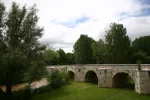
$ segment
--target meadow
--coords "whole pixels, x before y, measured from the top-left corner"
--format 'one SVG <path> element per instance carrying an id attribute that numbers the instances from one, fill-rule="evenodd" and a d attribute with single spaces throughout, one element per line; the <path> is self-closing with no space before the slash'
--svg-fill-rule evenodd
<path id="1" fill-rule="evenodd" d="M 65 86 L 60 88 L 53 91 L 38 95 L 33 96 L 30 100 L 150 100 L 150 95 L 141 95 L 137 93 L 133 90 L 129 89 L 110 88 L 100 88 L 95 84 L 79 82 L 73 82 Z"/>

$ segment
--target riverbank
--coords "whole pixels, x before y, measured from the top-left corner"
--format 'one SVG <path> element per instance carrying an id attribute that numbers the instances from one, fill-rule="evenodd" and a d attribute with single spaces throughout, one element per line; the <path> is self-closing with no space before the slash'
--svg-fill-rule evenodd
<path id="1" fill-rule="evenodd" d="M 42 86 L 47 85 L 47 79 L 46 78 L 42 78 L 41 80 L 33 82 L 31 85 L 31 88 L 38 88 Z M 12 91 L 16 91 L 28 85 L 28 83 L 23 83 L 21 84 L 17 84 L 12 87 Z M 6 91 L 6 86 L 2 85 L 4 86 L 0 86 L 0 88 L 4 91 Z"/>

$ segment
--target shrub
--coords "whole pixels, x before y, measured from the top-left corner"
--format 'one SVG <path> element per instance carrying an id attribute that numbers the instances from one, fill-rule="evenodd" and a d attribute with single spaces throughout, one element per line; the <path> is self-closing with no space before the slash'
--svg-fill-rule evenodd
<path id="1" fill-rule="evenodd" d="M 32 95 L 32 89 L 27 87 L 24 88 L 17 91 L 15 91 L 13 92 L 13 96 L 14 100 L 29 100 L 29 99 Z"/>
<path id="2" fill-rule="evenodd" d="M 147 56 L 144 63 L 146 64 L 150 64 L 150 56 Z"/>
<path id="3" fill-rule="evenodd" d="M 34 89 L 32 93 L 34 95 L 41 94 L 46 92 L 50 92 L 52 89 L 50 85 L 49 84 L 35 89 Z"/>
<path id="4" fill-rule="evenodd" d="M 140 60 L 137 61 L 138 66 L 138 70 L 141 70 L 141 65 L 142 61 Z"/>
<path id="5" fill-rule="evenodd" d="M 28 100 L 34 95 L 41 94 L 46 92 L 50 92 L 52 90 L 50 85 L 46 85 L 41 87 L 33 89 L 32 89 L 28 87 L 26 87 L 17 91 L 15 91 L 13 92 L 13 96 L 14 100 Z"/>
<path id="6" fill-rule="evenodd" d="M 57 70 L 53 72 L 48 75 L 48 81 L 51 87 L 54 88 L 59 88 L 64 85 L 68 83 L 69 82 L 69 78 L 67 74 L 67 68 L 63 68 L 62 70 Z"/>
<path id="7" fill-rule="evenodd" d="M 5 94 L 1 88 L 0 89 L 0 100 L 5 100 Z"/>
<path id="8" fill-rule="evenodd" d="M 48 75 L 48 80 L 49 84 L 35 89 L 32 89 L 28 87 L 26 87 L 17 91 L 14 91 L 13 94 L 14 100 L 30 100 L 28 99 L 32 97 L 31 96 L 44 93 L 47 92 L 53 91 L 52 90 L 52 88 L 57 89 L 55 88 L 59 88 L 64 85 L 68 83 L 69 82 L 69 78 L 67 74 L 67 68 L 63 68 L 62 70 L 57 70 L 53 72 Z"/>

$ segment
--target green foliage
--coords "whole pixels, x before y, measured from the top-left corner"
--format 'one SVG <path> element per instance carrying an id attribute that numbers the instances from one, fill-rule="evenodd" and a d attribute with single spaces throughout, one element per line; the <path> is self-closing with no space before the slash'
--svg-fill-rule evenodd
<path id="1" fill-rule="evenodd" d="M 150 56 L 150 36 L 144 36 L 142 37 L 137 38 L 132 42 L 132 46 L 134 50 L 134 52 L 145 52 L 146 54 L 146 55 Z"/>
<path id="2" fill-rule="evenodd" d="M 3 92 L 3 91 L 0 87 L 0 100 L 5 100 L 5 92 Z"/>
<path id="3" fill-rule="evenodd" d="M 32 69 L 37 70 L 38 68 L 39 67 L 43 67 L 43 64 L 34 64 L 31 62 L 36 62 L 37 60 L 42 59 L 40 55 L 42 55 L 43 51 L 45 50 L 45 46 L 40 44 L 38 40 L 42 35 L 43 29 L 44 28 L 41 28 L 37 25 L 38 21 L 38 16 L 36 15 L 37 11 L 36 6 L 33 6 L 30 8 L 29 9 L 24 6 L 20 8 L 18 4 L 13 2 L 12 6 L 9 12 L 7 12 L 5 11 L 5 7 L 1 2 L 0 5 L 0 28 L 1 26 L 0 35 L 0 72 L 1 70 L 0 76 L 0 80 L 2 79 L 4 82 L 6 86 L 6 93 L 8 98 L 6 99 L 11 99 L 12 95 L 11 94 L 11 87 L 16 81 L 24 78 L 24 74 L 28 71 L 29 74 L 31 72 L 33 76 L 33 72 L 36 72 L 35 75 L 38 75 L 38 72 L 41 73 L 40 71 L 37 71 L 29 70 L 29 68 Z M 35 67 L 37 65 L 38 67 Z M 37 68 L 37 69 L 33 69 L 36 68 Z"/>
<path id="4" fill-rule="evenodd" d="M 107 54 L 105 59 L 106 61 L 106 63 L 113 63 L 117 64 L 122 63 L 128 63 L 128 53 L 130 46 L 130 40 L 128 36 L 127 37 L 127 32 L 125 27 L 121 24 L 112 23 L 111 25 L 110 23 L 110 30 L 109 28 L 106 32 L 105 38 L 106 42 L 105 40 L 106 48 L 106 54 Z"/>
<path id="5" fill-rule="evenodd" d="M 67 73 L 67 68 L 62 68 L 64 69 L 53 71 L 55 72 L 50 73 L 48 77 L 48 81 L 52 88 L 59 88 L 64 85 L 68 83 L 69 79 Z"/>
<path id="6" fill-rule="evenodd" d="M 140 60 L 137 61 L 138 66 L 138 70 L 141 70 L 141 65 L 142 61 Z"/>
<path id="7" fill-rule="evenodd" d="M 13 99 L 16 100 L 30 100 L 31 97 L 35 95 L 37 95 L 48 92 L 52 91 L 52 87 L 51 89 L 50 85 L 44 85 L 46 86 L 42 86 L 38 88 L 33 89 L 26 87 L 17 91 L 13 91 L 13 95 L 14 95 Z"/>
<path id="8" fill-rule="evenodd" d="M 67 64 L 67 56 L 65 52 L 63 51 L 65 50 L 60 49 L 58 50 L 57 51 L 59 55 L 59 63 L 60 65 L 64 65 Z"/>
<path id="9" fill-rule="evenodd" d="M 133 62 L 134 64 L 137 60 L 141 60 L 143 63 L 150 64 L 150 56 L 149 58 L 150 54 L 150 45 L 149 47 L 150 43 L 150 36 L 144 36 L 142 37 L 136 38 L 132 43 L 133 52 L 134 56 L 133 58 Z"/>
<path id="10" fill-rule="evenodd" d="M 68 53 L 66 54 L 67 58 L 66 56 L 67 60 L 67 64 L 75 64 L 75 57 L 73 53 Z"/>
<path id="11" fill-rule="evenodd" d="M 41 79 L 42 78 L 47 75 L 47 70 L 45 64 L 43 60 L 35 60 L 31 62 L 31 65 L 28 70 L 25 74 L 25 76 L 24 80 L 29 83 L 29 87 L 30 85 L 33 81 L 37 81 Z"/>
<path id="12" fill-rule="evenodd" d="M 71 64 L 75 64 L 75 57 L 73 53 L 65 53 L 64 50 L 60 49 L 56 51 L 51 49 L 49 49 L 45 51 L 43 55 L 45 63 L 48 65 L 56 65 L 60 64 L 58 65 Z"/>
<path id="13" fill-rule="evenodd" d="M 49 83 L 48 85 L 42 86 L 38 88 L 33 89 L 32 94 L 32 95 L 36 95 L 48 92 L 52 91 L 52 89 Z"/>
<path id="14" fill-rule="evenodd" d="M 5 85 L 7 81 L 5 80 L 7 79 L 11 79 L 12 76 L 13 78 L 11 82 L 13 84 L 15 84 L 18 79 L 21 78 L 22 78 L 22 73 L 25 69 L 26 70 L 27 57 L 18 49 L 15 49 L 11 50 L 10 48 L 9 52 L 6 53 L 2 55 L 3 59 L 3 62 L 1 67 L 0 68 L 1 72 L 2 70 L 3 72 L 2 71 L 0 75 L 0 79 L 4 80 Z"/>
<path id="15" fill-rule="evenodd" d="M 146 64 L 150 64 L 150 56 L 147 56 L 145 59 L 144 63 Z"/>
<path id="16" fill-rule="evenodd" d="M 59 54 L 59 53 L 51 49 L 49 49 L 45 51 L 43 55 L 44 59 L 44 61 L 45 61 L 47 65 L 57 65 L 59 61 L 59 57 L 60 59 Z"/>
<path id="17" fill-rule="evenodd" d="M 105 63 L 105 52 L 106 48 L 103 40 L 100 39 L 98 42 L 93 42 L 92 47 L 93 55 L 95 58 L 97 62 L 97 64 L 101 64 Z"/>
<path id="18" fill-rule="evenodd" d="M 74 49 L 75 59 L 77 64 L 88 64 L 95 63 L 96 62 L 93 55 L 92 48 L 92 43 L 95 42 L 94 40 L 86 35 L 81 34 L 80 37 L 75 43 L 73 47 Z"/>
<path id="19" fill-rule="evenodd" d="M 135 64 L 138 60 L 139 60 L 143 62 L 145 61 L 146 55 L 146 54 L 142 52 L 138 52 L 134 54 L 134 59 L 133 60 Z"/>
<path id="20" fill-rule="evenodd" d="M 17 91 L 14 91 L 13 94 L 14 95 L 13 99 L 16 100 L 29 100 L 31 98 L 32 94 L 32 89 L 30 88 L 25 88 L 27 87 L 24 88 Z"/>

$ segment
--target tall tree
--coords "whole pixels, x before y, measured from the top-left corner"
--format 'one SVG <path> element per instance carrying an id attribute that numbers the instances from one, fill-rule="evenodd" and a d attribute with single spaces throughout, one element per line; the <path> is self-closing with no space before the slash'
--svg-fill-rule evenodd
<path id="1" fill-rule="evenodd" d="M 101 38 L 99 41 L 95 42 L 93 42 L 92 46 L 93 56 L 95 57 L 97 64 L 101 64 L 105 63 L 105 57 L 106 53 L 105 50 L 106 52 L 106 47 L 104 42 Z"/>
<path id="2" fill-rule="evenodd" d="M 150 56 L 150 36 L 145 36 L 137 38 L 132 42 L 132 46 L 133 48 L 135 53 L 138 52 L 142 52 L 146 53 L 146 55 Z"/>
<path id="3" fill-rule="evenodd" d="M 57 65 L 59 61 L 60 56 L 59 58 L 59 53 L 51 49 L 49 49 L 45 51 L 43 57 L 44 55 L 44 61 L 45 61 L 47 65 Z"/>
<path id="4" fill-rule="evenodd" d="M 147 56 L 145 59 L 144 63 L 146 64 L 150 64 L 150 56 Z"/>
<path id="5" fill-rule="evenodd" d="M 141 63 L 144 63 L 146 58 L 146 54 L 142 52 L 136 52 L 138 53 L 134 53 L 133 58 L 133 63 L 137 63 L 137 61 L 141 61 Z"/>
<path id="6" fill-rule="evenodd" d="M 4 80 L 4 82 L 6 85 L 6 89 L 7 99 L 9 100 L 13 99 L 12 98 L 11 88 L 16 79 L 17 80 L 25 77 L 24 76 L 24 75 L 29 68 L 28 66 L 35 68 L 32 66 L 34 61 L 40 60 L 41 54 L 42 56 L 43 51 L 45 48 L 45 46 L 41 45 L 38 41 L 38 40 L 42 35 L 43 28 L 41 28 L 37 25 L 38 19 L 37 14 L 36 16 L 37 10 L 35 6 L 34 6 L 29 9 L 27 9 L 24 5 L 21 9 L 18 4 L 14 3 L 13 3 L 11 8 L 7 16 L 5 13 L 5 8 L 3 4 L 1 2 L 0 7 L 0 21 L 1 29 L 0 48 L 1 53 L 0 62 L 0 78 Z M 38 67 L 45 67 L 41 64 L 40 63 Z M 38 74 L 38 71 L 37 73 L 34 74 Z M 5 16 L 5 17 L 2 16 L 6 15 Z"/>
<path id="7" fill-rule="evenodd" d="M 67 64 L 75 64 L 75 57 L 73 53 L 68 53 L 66 54 L 67 58 Z"/>
<path id="8" fill-rule="evenodd" d="M 74 52 L 77 65 L 78 64 L 86 64 L 95 63 L 96 62 L 93 55 L 92 48 L 93 47 L 91 47 L 93 42 L 96 42 L 94 40 L 86 35 L 81 34 L 80 37 L 75 43 L 73 49 L 74 47 Z"/>
<path id="9" fill-rule="evenodd" d="M 106 53 L 107 51 L 106 62 L 109 63 L 129 63 L 128 60 L 128 53 L 130 46 L 130 40 L 127 34 L 127 31 L 125 27 L 121 24 L 112 23 L 111 25 L 110 23 L 110 27 L 106 32 L 105 39 L 107 40 L 105 41 L 106 47 Z"/>
<path id="10" fill-rule="evenodd" d="M 64 65 L 67 64 L 67 58 L 66 54 L 63 49 L 61 49 L 57 50 L 57 51 L 59 55 L 59 63 L 60 65 Z"/>
<path id="11" fill-rule="evenodd" d="M 133 63 L 136 63 L 138 61 L 136 60 L 141 60 L 143 64 L 144 63 L 150 63 L 150 58 L 149 60 L 150 56 L 150 36 L 145 36 L 137 38 L 132 42 L 133 53 L 134 57 L 133 58 Z"/>

